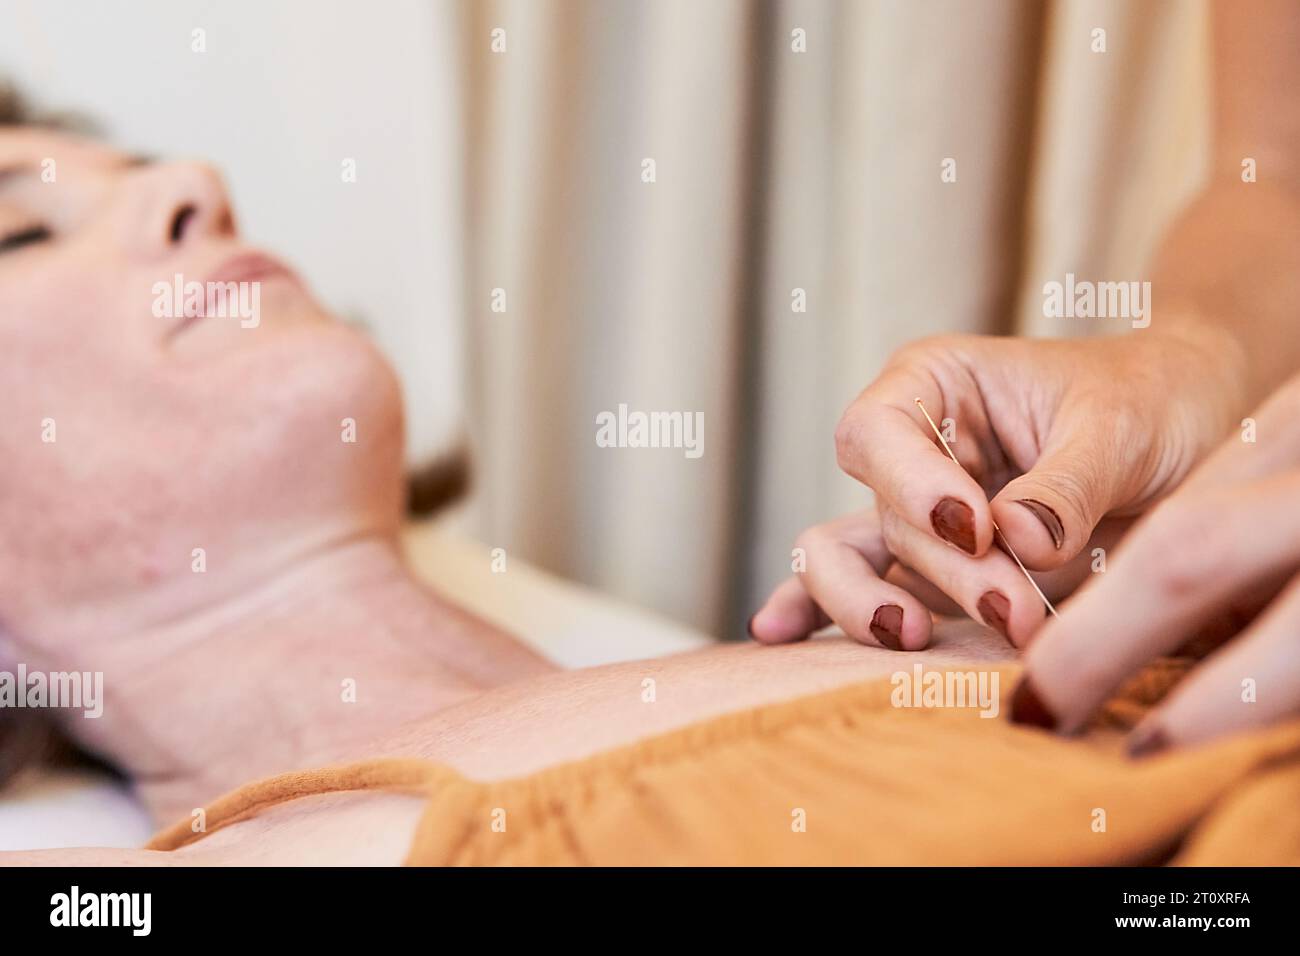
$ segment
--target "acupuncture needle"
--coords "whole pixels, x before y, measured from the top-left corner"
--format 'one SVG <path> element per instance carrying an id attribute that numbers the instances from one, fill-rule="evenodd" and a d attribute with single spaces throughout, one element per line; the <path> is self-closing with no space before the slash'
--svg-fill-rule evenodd
<path id="1" fill-rule="evenodd" d="M 993 528 L 995 533 L 1000 539 L 1006 550 L 1015 561 L 1019 568 L 1041 599 L 1052 616 L 1059 617 L 1056 610 L 1016 553 L 994 519 Z M 950 458 L 959 468 L 963 468 L 939 429 L 923 404 L 922 399 L 918 397 L 914 400 L 935 434 L 941 446 Z"/>

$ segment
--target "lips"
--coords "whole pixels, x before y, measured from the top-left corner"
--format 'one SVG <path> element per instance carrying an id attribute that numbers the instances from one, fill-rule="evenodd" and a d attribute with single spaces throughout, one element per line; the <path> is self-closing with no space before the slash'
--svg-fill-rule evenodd
<path id="1" fill-rule="evenodd" d="M 294 277 L 292 272 L 281 262 L 265 254 L 257 252 L 250 252 L 237 255 L 227 260 L 206 279 L 206 283 L 247 282 L 276 277 Z"/>
<path id="2" fill-rule="evenodd" d="M 205 291 L 219 286 L 225 287 L 231 284 L 258 283 L 265 281 L 287 280 L 301 287 L 301 283 L 297 275 L 278 259 L 261 252 L 251 251 L 237 254 L 227 259 L 205 277 L 197 282 Z M 183 316 L 166 334 L 165 339 L 169 342 L 196 326 L 205 315 Z M 179 310 L 186 294 L 186 289 L 194 280 L 177 273 L 175 281 L 174 307 Z"/>

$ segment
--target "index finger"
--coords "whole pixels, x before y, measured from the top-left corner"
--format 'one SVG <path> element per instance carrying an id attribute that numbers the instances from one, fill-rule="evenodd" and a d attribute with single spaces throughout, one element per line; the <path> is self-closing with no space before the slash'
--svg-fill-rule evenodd
<path id="1" fill-rule="evenodd" d="M 971 555 L 986 553 L 993 539 L 992 514 L 985 492 L 969 473 L 942 450 L 916 402 L 918 397 L 938 423 L 956 412 L 930 376 L 913 369 L 900 368 L 888 371 L 858 396 L 842 417 L 836 431 L 837 460 L 842 470 L 868 486 L 912 526 L 931 533 Z"/>

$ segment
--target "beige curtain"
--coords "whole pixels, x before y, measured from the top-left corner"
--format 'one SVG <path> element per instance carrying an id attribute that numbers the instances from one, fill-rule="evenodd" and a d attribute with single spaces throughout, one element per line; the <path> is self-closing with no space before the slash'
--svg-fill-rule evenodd
<path id="1" fill-rule="evenodd" d="M 1206 12 L 1201 2 L 1004 2 L 1000 0 L 923 0 L 919 2 L 494 0 L 467 3 L 463 20 L 467 101 L 466 287 L 475 486 L 462 520 L 494 547 L 726 637 L 737 637 L 766 590 L 789 571 L 791 541 L 803 526 L 865 504 L 867 493 L 836 470 L 831 436 L 840 412 L 895 347 L 915 337 L 948 330 L 1059 335 L 1101 332 L 1080 320 L 1043 319 L 1041 285 L 1066 273 L 1136 278 L 1162 226 L 1199 181 L 1206 153 Z M 692 460 L 678 450 L 597 447 L 596 416 L 622 404 L 635 410 L 703 412 L 704 455 Z M 956 182 L 941 181 L 941 163 L 956 160 Z M 655 160 L 655 182 L 642 181 L 645 159 Z M 1105 30 L 1106 52 L 1094 52 L 1097 28 Z M 793 310 L 800 289 L 807 311 Z"/>

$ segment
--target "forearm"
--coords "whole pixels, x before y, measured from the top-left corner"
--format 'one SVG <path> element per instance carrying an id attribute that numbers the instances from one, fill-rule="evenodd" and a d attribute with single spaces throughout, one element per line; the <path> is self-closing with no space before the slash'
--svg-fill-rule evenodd
<path id="1" fill-rule="evenodd" d="M 1189 206 L 1170 229 L 1160 247 L 1152 267 L 1152 333 L 1170 333 L 1208 345 L 1216 363 L 1226 366 L 1238 381 L 1235 390 L 1239 413 L 1254 407 L 1300 367 L 1300 211 L 1300 203 L 1292 193 L 1264 183 L 1244 184 L 1213 185 Z"/>
<path id="2" fill-rule="evenodd" d="M 1291 0 L 1258 0 L 1247 8 L 1220 0 L 1212 5 L 1213 115 L 1211 166 L 1208 186 L 1169 230 L 1156 256 L 1152 277 L 1153 329 L 1206 340 L 1224 365 L 1239 364 L 1238 413 L 1253 407 L 1300 366 L 1300 158 L 1300 5 Z"/>
<path id="3" fill-rule="evenodd" d="M 1293 0 L 1255 0 L 1245 5 L 1231 0 L 1216 0 L 1211 9 L 1211 48 L 1213 75 L 1213 180 L 1240 184 L 1244 159 L 1254 160 L 1257 179 L 1300 193 L 1300 5 Z"/>

